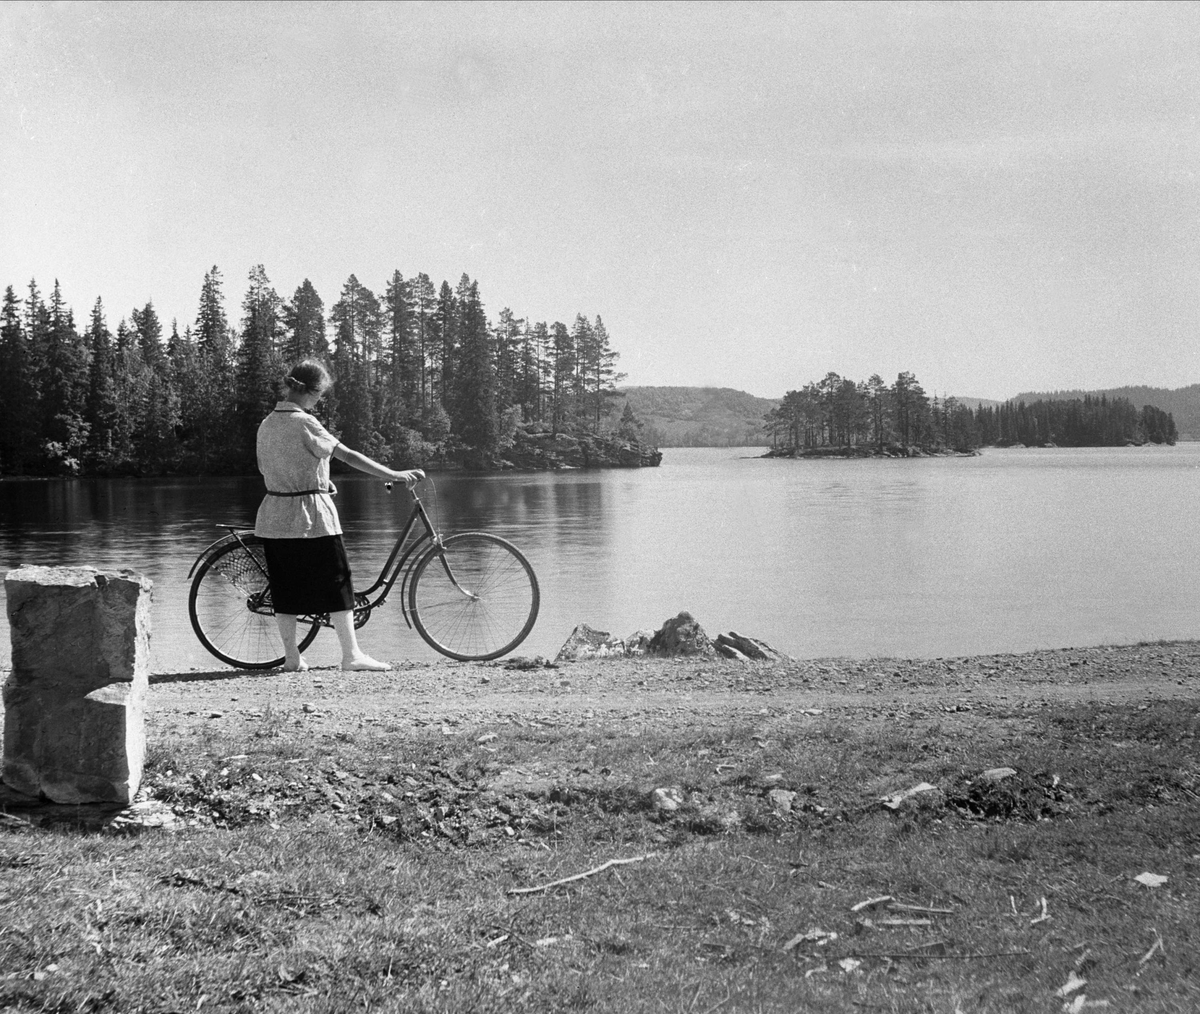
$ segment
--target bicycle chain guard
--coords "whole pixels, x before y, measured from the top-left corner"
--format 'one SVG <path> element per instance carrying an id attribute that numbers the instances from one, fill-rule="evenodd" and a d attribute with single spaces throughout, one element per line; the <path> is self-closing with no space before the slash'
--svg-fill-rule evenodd
<path id="1" fill-rule="evenodd" d="M 355 593 L 354 622 L 355 629 L 359 629 L 367 623 L 371 614 L 372 606 L 367 597 L 364 593 Z"/>

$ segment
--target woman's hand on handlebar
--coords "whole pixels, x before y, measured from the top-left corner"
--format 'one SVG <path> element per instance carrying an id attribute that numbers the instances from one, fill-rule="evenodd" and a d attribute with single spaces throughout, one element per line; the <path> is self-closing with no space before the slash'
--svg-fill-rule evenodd
<path id="1" fill-rule="evenodd" d="M 407 489 L 411 490 L 417 483 L 425 479 L 425 472 L 419 468 L 405 471 L 398 471 L 394 473 L 393 481 L 398 482 L 403 482 Z"/>

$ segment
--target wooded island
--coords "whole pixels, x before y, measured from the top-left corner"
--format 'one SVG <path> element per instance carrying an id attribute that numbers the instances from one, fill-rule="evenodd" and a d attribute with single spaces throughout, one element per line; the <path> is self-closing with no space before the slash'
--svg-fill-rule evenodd
<path id="1" fill-rule="evenodd" d="M 767 412 L 764 423 L 773 456 L 882 455 L 907 456 L 914 454 L 971 453 L 983 446 L 1114 446 L 1175 443 L 1179 435 L 1172 415 L 1148 404 L 1139 410 L 1128 399 L 1086 396 L 1075 399 L 968 406 L 954 397 L 930 398 L 911 372 L 901 372 L 890 386 L 877 374 L 862 384 L 830 372 L 821 380 L 787 392 L 778 407 Z"/>

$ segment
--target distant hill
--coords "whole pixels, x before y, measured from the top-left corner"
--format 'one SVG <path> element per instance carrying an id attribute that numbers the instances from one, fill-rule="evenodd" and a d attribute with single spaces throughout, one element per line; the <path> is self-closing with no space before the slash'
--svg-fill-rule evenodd
<path id="1" fill-rule="evenodd" d="M 613 398 L 613 419 L 619 419 L 627 401 L 643 424 L 642 439 L 650 444 L 661 447 L 700 446 L 760 446 L 768 442 L 763 429 L 763 416 L 779 404 L 779 400 L 761 398 L 731 388 L 697 387 L 626 387 Z"/>
<path id="2" fill-rule="evenodd" d="M 760 446 L 768 442 L 762 427 L 763 416 L 781 403 L 778 399 L 760 398 L 736 389 L 709 387 L 646 387 L 624 387 L 613 398 L 613 426 L 628 402 L 643 424 L 642 439 L 657 447 L 704 446 Z M 1151 405 L 1173 415 L 1181 440 L 1200 440 L 1200 384 L 1174 390 L 1146 387 L 1128 387 L 1089 391 L 1076 390 L 1020 393 L 1011 401 L 1066 400 L 1081 398 L 1085 395 L 1127 398 L 1138 408 Z M 959 402 L 972 409 L 1003 404 L 995 400 L 958 396 Z"/>
<path id="3" fill-rule="evenodd" d="M 1181 388 L 1173 389 L 1133 386 L 1090 391 L 1072 390 L 1045 392 L 1027 392 L 1016 395 L 1011 399 L 1014 403 L 1022 401 L 1030 403 L 1040 400 L 1064 400 L 1081 399 L 1086 395 L 1097 397 L 1103 395 L 1109 398 L 1119 397 L 1128 399 L 1138 410 L 1148 404 L 1173 415 L 1180 440 L 1200 440 L 1200 383 Z"/>
<path id="4" fill-rule="evenodd" d="M 1004 403 L 996 400 L 970 397 L 961 397 L 955 396 L 955 400 L 961 405 L 965 406 L 973 411 L 981 407 L 996 407 Z"/>

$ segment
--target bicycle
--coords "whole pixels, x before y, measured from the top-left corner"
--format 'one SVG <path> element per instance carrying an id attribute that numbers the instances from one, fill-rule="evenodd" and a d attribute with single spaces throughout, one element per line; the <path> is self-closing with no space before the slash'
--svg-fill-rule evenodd
<path id="1" fill-rule="evenodd" d="M 354 627 L 363 627 L 375 609 L 383 605 L 402 575 L 400 593 L 403 618 L 437 652 L 463 662 L 495 659 L 512 651 L 526 638 L 536 621 L 540 600 L 539 586 L 531 564 L 513 544 L 490 533 L 474 531 L 443 537 L 436 530 L 415 487 L 412 510 L 376 580 L 369 588 L 355 594 Z M 192 565 L 188 608 L 192 627 L 206 649 L 227 664 L 244 669 L 268 669 L 283 665 L 284 659 L 272 608 L 263 542 L 250 530 L 220 523 L 229 533 L 208 546 Z M 306 650 L 323 626 L 331 626 L 327 614 L 298 617 L 299 650 Z"/>

